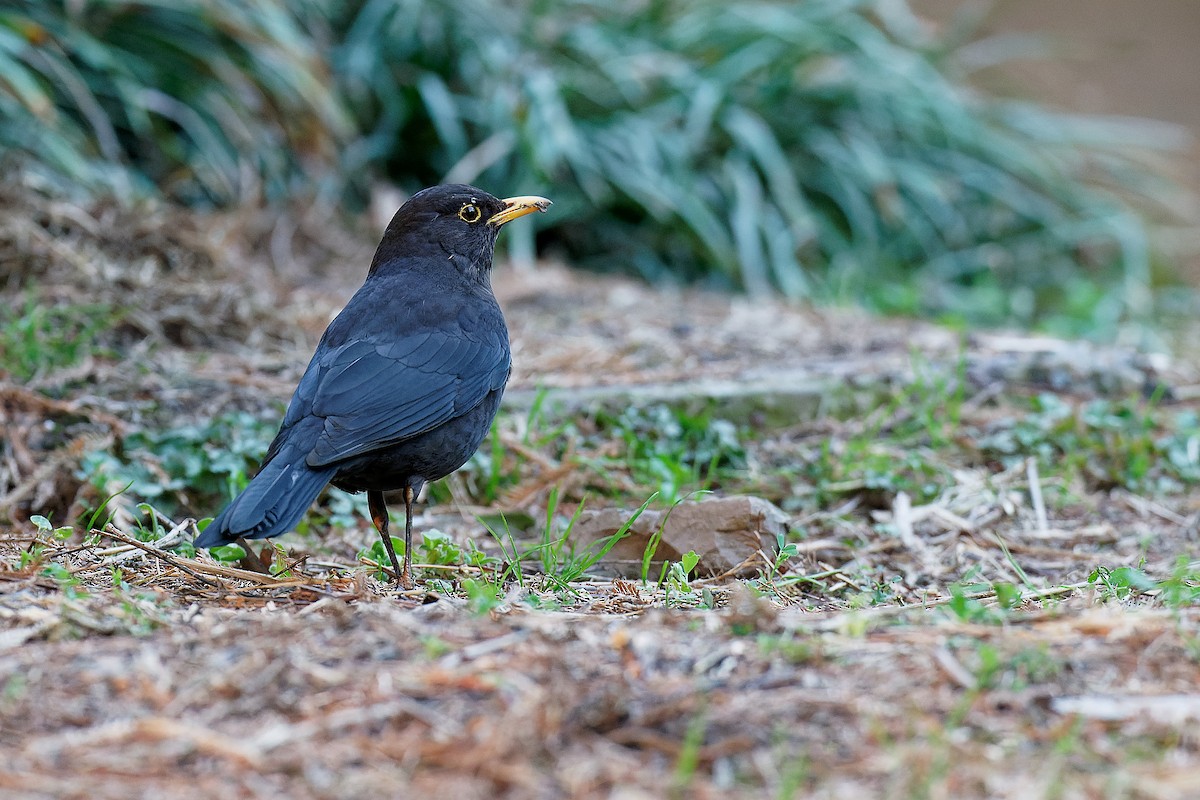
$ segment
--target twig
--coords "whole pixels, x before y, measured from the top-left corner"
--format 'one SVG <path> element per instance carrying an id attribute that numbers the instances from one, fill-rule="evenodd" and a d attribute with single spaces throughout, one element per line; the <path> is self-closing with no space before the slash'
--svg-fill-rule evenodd
<path id="1" fill-rule="evenodd" d="M 312 580 L 306 577 L 301 577 L 278 581 L 270 586 L 270 588 L 304 587 L 318 594 L 324 594 L 328 596 L 336 596 L 331 593 L 317 587 L 313 584 Z M 261 590 L 263 586 L 259 585 L 257 586 L 228 588 L 227 591 L 231 594 L 237 594 Z"/>
<path id="2" fill-rule="evenodd" d="M 116 529 L 113 525 L 108 524 L 103 531 L 93 531 L 138 548 L 181 570 L 206 585 L 216 588 L 220 588 L 221 584 L 210 580 L 202 576 L 181 562 L 187 559 L 180 559 L 151 545 L 127 536 Z"/>
<path id="3" fill-rule="evenodd" d="M 133 545 L 127 545 L 95 551 L 94 555 L 104 558 L 101 564 L 106 565 L 116 564 L 128 559 L 139 548 Z M 195 521 L 191 519 L 186 519 L 178 523 L 172 523 L 173 527 L 160 538 L 146 544 L 161 549 L 173 545 L 181 539 L 183 531 Z"/>
<path id="4" fill-rule="evenodd" d="M 288 581 L 282 580 L 277 577 L 256 572 L 217 564 L 209 564 L 196 560 L 187 560 L 196 571 L 227 578 L 250 581 L 265 586 L 274 586 Z"/>
<path id="5" fill-rule="evenodd" d="M 963 666 L 945 646 L 939 646 L 934 651 L 934 659 L 943 672 L 958 684 L 961 688 L 969 690 L 978 688 L 979 680 Z"/>
<path id="6" fill-rule="evenodd" d="M 927 610 L 953 602 L 956 598 L 952 595 L 924 600 L 920 603 L 901 606 L 884 606 L 846 611 L 842 611 L 820 619 L 814 619 L 812 614 L 806 614 L 791 627 L 798 629 L 809 627 L 820 630 L 834 630 L 844 627 L 846 617 L 852 616 L 861 618 L 882 619 L 901 615 L 910 612 Z M 1038 600 L 1071 593 L 1092 586 L 1088 581 L 1063 585 L 1023 594 L 1023 599 Z M 961 595 L 966 599 L 982 600 L 994 598 L 996 593 L 993 589 Z"/>
<path id="7" fill-rule="evenodd" d="M 1037 531 L 1039 535 L 1044 535 L 1048 530 L 1048 522 L 1045 504 L 1040 485 L 1040 478 L 1036 458 L 1031 457 L 1026 460 L 1029 490 L 1037 524 Z"/>

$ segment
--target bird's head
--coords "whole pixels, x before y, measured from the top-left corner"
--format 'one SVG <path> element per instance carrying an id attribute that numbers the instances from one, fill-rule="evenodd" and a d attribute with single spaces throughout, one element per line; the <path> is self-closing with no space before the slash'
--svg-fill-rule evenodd
<path id="1" fill-rule="evenodd" d="M 371 273 L 384 264 L 407 257 L 437 257 L 456 262 L 461 260 L 461 267 L 485 271 L 490 269 L 496 239 L 500 228 L 506 223 L 535 211 L 543 211 L 552 203 L 543 197 L 523 196 L 500 199 L 478 188 L 462 184 L 437 185 L 418 192 L 400 207 L 388 225 L 371 266 Z"/>

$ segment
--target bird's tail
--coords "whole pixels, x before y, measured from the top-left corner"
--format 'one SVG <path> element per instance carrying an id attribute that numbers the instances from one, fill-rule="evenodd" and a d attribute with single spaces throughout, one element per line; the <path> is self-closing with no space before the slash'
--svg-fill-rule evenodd
<path id="1" fill-rule="evenodd" d="M 205 548 L 235 542 L 240 536 L 249 539 L 274 537 L 288 532 L 296 525 L 327 483 L 333 478 L 336 468 L 312 469 L 305 462 L 304 454 L 295 452 L 292 448 L 285 447 L 267 462 L 242 493 L 217 516 L 194 541 L 196 548 Z"/>

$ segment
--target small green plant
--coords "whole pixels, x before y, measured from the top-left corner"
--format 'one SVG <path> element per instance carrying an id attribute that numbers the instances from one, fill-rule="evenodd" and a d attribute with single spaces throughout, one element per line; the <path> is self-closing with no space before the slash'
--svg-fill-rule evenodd
<path id="1" fill-rule="evenodd" d="M 776 535 L 777 548 L 775 557 L 762 577 L 762 581 L 770 583 L 778 576 L 781 569 L 784 564 L 799 553 L 799 548 L 796 543 L 787 541 L 787 534 L 781 532 Z"/>
<path id="2" fill-rule="evenodd" d="M 42 568 L 41 573 L 55 581 L 59 589 L 67 599 L 76 599 L 87 596 L 88 592 L 82 588 L 82 581 L 64 565 L 57 563 L 50 563 Z"/>
<path id="3" fill-rule="evenodd" d="M 761 653 L 766 656 L 778 655 L 792 665 L 801 665 L 810 663 L 821 656 L 821 650 L 818 642 L 810 638 L 800 638 L 792 631 L 780 634 L 772 634 L 762 633 L 757 636 L 756 643 Z"/>
<path id="4" fill-rule="evenodd" d="M 90 356 L 113 354 L 100 344 L 104 333 L 115 327 L 121 320 L 121 313 L 108 305 L 45 305 L 30 294 L 21 308 L 12 310 L 0 302 L 0 374 L 7 372 L 20 382 L 28 381 L 36 376 L 74 365 Z"/>
<path id="5" fill-rule="evenodd" d="M 629 535 L 632 526 L 655 498 L 656 494 L 649 497 L 612 535 L 591 544 L 581 552 L 577 552 L 569 539 L 570 529 L 578 518 L 583 505 L 577 508 L 562 536 L 556 539 L 544 533 L 543 542 L 534 549 L 541 555 L 545 574 L 560 590 L 570 591 L 570 584 L 578 580 L 590 569 L 607 555 L 617 543 Z M 554 557 L 548 560 L 544 558 L 544 553 L 552 547 Z M 529 551 L 523 557 L 529 557 Z"/>
<path id="6" fill-rule="evenodd" d="M 42 515 L 32 515 L 29 520 L 41 534 L 45 534 L 59 541 L 65 541 L 71 538 L 74 532 L 73 526 L 64 526 L 56 527 L 51 523 L 49 519 Z"/>
<path id="7" fill-rule="evenodd" d="M 160 601 L 153 593 L 141 591 L 126 581 L 122 569 L 114 566 L 110 573 L 114 596 L 120 603 L 118 615 L 121 619 L 125 631 L 136 636 L 148 635 L 163 624 L 162 616 L 155 612 Z"/>
<path id="8" fill-rule="evenodd" d="M 97 507 L 92 510 L 85 527 L 90 531 L 105 528 L 111 521 L 116 509 L 109 509 L 111 503 L 130 489 L 133 484 L 133 479 L 129 482 L 119 489 L 107 495 Z M 108 513 L 102 523 L 97 526 L 101 516 L 107 509 Z"/>
<path id="9" fill-rule="evenodd" d="M 559 592 L 574 593 L 570 584 L 578 580 L 610 552 L 614 546 L 628 535 L 632 526 L 654 499 L 656 495 L 652 495 L 610 536 L 592 543 L 581 552 L 577 551 L 570 537 L 570 533 L 582 510 L 582 502 L 559 533 L 556 525 L 557 492 L 552 491 L 548 502 L 546 518 L 539 543 L 525 549 L 518 544 L 504 516 L 499 517 L 499 526 L 491 520 L 479 519 L 501 550 L 500 568 L 495 568 L 496 559 L 481 557 L 488 564 L 492 583 L 499 586 L 514 578 L 524 589 L 527 584 L 522 564 L 535 560 L 541 567 L 543 577 Z"/>
<path id="10" fill-rule="evenodd" d="M 1159 581 L 1138 567 L 1114 567 L 1098 566 L 1089 574 L 1088 582 L 1096 588 L 1101 599 L 1123 601 L 1142 595 L 1154 594 L 1167 608 L 1186 608 L 1200 603 L 1200 565 L 1185 556 L 1179 556 L 1170 576 Z"/>
<path id="11" fill-rule="evenodd" d="M 672 780 L 673 796 L 686 796 L 686 792 L 692 783 L 699 763 L 701 751 L 708 725 L 706 714 L 703 709 L 689 721 L 679 752 Z"/>
<path id="12" fill-rule="evenodd" d="M 994 584 L 978 581 L 979 568 L 972 568 L 961 580 L 948 586 L 952 599 L 944 606 L 958 621 L 981 624 L 998 624 L 1004 622 L 1010 609 L 1020 602 L 1020 594 L 1016 587 L 1004 582 Z M 1000 600 L 999 607 L 992 606 L 988 602 L 994 597 Z"/>
<path id="13" fill-rule="evenodd" d="M 453 646 L 445 640 L 433 634 L 422 634 L 418 638 L 422 647 L 423 656 L 428 660 L 435 660 L 444 656 L 453 650 Z"/>
<path id="14" fill-rule="evenodd" d="M 225 564 L 237 564 L 247 557 L 247 553 L 240 545 L 234 544 L 229 544 L 212 547 L 207 550 L 210 556 L 220 563 Z"/>
<path id="15" fill-rule="evenodd" d="M 21 551 L 16 565 L 16 569 L 22 571 L 37 567 L 42 564 L 46 557 L 47 551 L 47 546 L 40 544 L 34 544 L 28 548 Z"/>
<path id="16" fill-rule="evenodd" d="M 1186 608 L 1200 604 L 1200 562 L 1191 561 L 1187 556 L 1181 556 L 1177 560 L 1171 576 L 1160 582 L 1161 596 L 1162 601 L 1168 608 Z"/>
<path id="17" fill-rule="evenodd" d="M 598 436 L 620 439 L 624 446 L 620 459 L 637 484 L 657 486 L 660 497 L 673 504 L 690 492 L 703 491 L 720 484 L 727 476 L 734 476 L 745 464 L 745 449 L 739 440 L 736 425 L 707 414 L 694 415 L 665 405 L 656 405 L 645 408 L 631 407 L 614 416 L 603 411 L 594 418 Z"/>
<path id="18" fill-rule="evenodd" d="M 152 503 L 169 516 L 198 504 L 218 505 L 230 499 L 248 483 L 248 476 L 257 466 L 275 433 L 279 421 L 242 412 L 235 412 L 201 422 L 160 430 L 135 431 L 125 436 L 119 449 L 97 450 L 84 457 L 80 476 L 108 494 L 105 503 L 88 513 L 89 521 L 96 522 L 102 510 L 114 496 L 126 493 L 143 502 Z"/>
<path id="19" fill-rule="evenodd" d="M 490 521 L 481 519 L 480 522 L 501 550 L 503 568 L 493 572 L 493 583 L 498 586 L 503 586 L 507 581 L 515 579 L 523 589 L 526 585 L 525 578 L 522 567 L 523 554 L 516 542 L 505 515 L 501 514 L 499 518 L 499 527 L 503 527 L 503 533 L 497 530 L 498 526 Z"/>
<path id="20" fill-rule="evenodd" d="M 377 536 L 372 538 L 371 544 L 358 552 L 357 556 L 360 561 L 368 560 L 380 566 L 373 574 L 375 578 L 381 581 L 390 580 L 389 575 L 385 568 L 391 568 L 391 561 L 381 538 Z M 397 557 L 403 560 L 405 551 L 405 543 L 403 539 L 392 536 L 391 541 Z"/>
<path id="21" fill-rule="evenodd" d="M 953 483 L 953 474 L 945 452 L 958 433 L 962 390 L 961 377 L 938 376 L 915 355 L 912 367 L 917 378 L 914 382 L 889 389 L 868 412 L 852 423 L 847 436 L 824 441 L 802 467 L 801 473 L 813 487 L 817 502 L 825 503 L 847 494 L 866 493 L 874 497 L 889 497 L 903 490 L 918 503 L 930 502 Z"/>
<path id="22" fill-rule="evenodd" d="M 1021 691 L 1035 685 L 1047 683 L 1061 674 L 1065 667 L 1065 662 L 1044 644 L 1022 648 L 1013 652 L 1004 651 L 990 642 L 973 639 L 959 639 L 955 637 L 950 644 L 962 656 L 962 663 L 975 677 L 975 686 L 968 690 L 968 695 L 990 690 Z"/>
<path id="23" fill-rule="evenodd" d="M 672 594 L 690 596 L 694 591 L 690 584 L 690 575 L 699 562 L 699 555 L 693 551 L 689 551 L 681 555 L 679 561 L 665 564 L 659 584 L 664 590 L 665 594 L 664 602 L 669 606 L 672 601 Z"/>
<path id="24" fill-rule="evenodd" d="M 974 673 L 976 684 L 974 688 L 976 691 L 996 688 L 1000 678 L 1005 668 L 1005 663 L 999 651 L 991 644 L 978 640 L 974 645 L 975 656 Z"/>
<path id="25" fill-rule="evenodd" d="M 495 583 L 486 580 L 466 579 L 461 584 L 463 590 L 467 597 L 468 609 L 479 615 L 486 614 L 500 605 L 502 601 L 500 589 Z"/>
<path id="26" fill-rule="evenodd" d="M 1017 608 L 1022 602 L 1024 598 L 1020 589 L 1014 585 L 1007 582 L 1000 581 L 992 583 L 992 589 L 995 595 L 997 602 L 1002 609 L 1009 610 Z"/>
<path id="27" fill-rule="evenodd" d="M 1154 494 L 1177 493 L 1186 487 L 1200 483 L 1200 421 L 1194 411 L 1171 414 L 1159 413 L 1159 390 L 1149 399 L 1134 397 L 1119 401 L 1100 399 L 1076 406 L 1054 394 L 1042 393 L 1030 401 L 1029 412 L 1016 418 L 996 421 L 977 438 L 982 453 L 1011 467 L 1031 455 L 1036 457 L 1043 476 L 1079 477 L 1092 486 L 1102 489 L 1117 487 Z"/>
<path id="28" fill-rule="evenodd" d="M 160 523 L 159 514 L 153 506 L 148 503 L 140 503 L 136 505 L 136 509 L 146 515 L 149 521 L 149 525 L 143 524 L 139 519 L 138 524 L 138 528 L 135 534 L 138 539 L 142 541 L 154 541 L 162 538 L 165 532 Z"/>
<path id="29" fill-rule="evenodd" d="M 549 492 L 540 545 L 534 550 L 540 559 L 543 575 L 557 575 L 565 582 L 575 579 L 574 549 L 570 541 L 571 532 L 584 509 L 586 498 L 581 500 L 560 534 L 555 531 L 555 520 L 559 498 L 559 487 L 553 487 Z"/>
<path id="30" fill-rule="evenodd" d="M 1101 598 L 1122 601 L 1143 593 L 1157 589 L 1160 584 L 1139 568 L 1129 567 L 1110 568 L 1100 565 L 1089 574 L 1087 581 L 1097 589 Z"/>
<path id="31" fill-rule="evenodd" d="M 691 493 L 674 501 L 667 510 L 660 521 L 658 526 L 647 539 L 643 552 L 640 574 L 641 579 L 643 583 L 647 582 L 651 564 L 671 515 L 680 504 L 687 501 L 699 498 L 710 493 L 704 489 Z"/>
<path id="32" fill-rule="evenodd" d="M 449 535 L 434 529 L 422 532 L 421 536 L 422 540 L 415 556 L 421 563 L 433 565 L 445 565 L 450 566 L 464 563 L 464 552 Z M 378 541 L 381 546 L 383 541 Z"/>

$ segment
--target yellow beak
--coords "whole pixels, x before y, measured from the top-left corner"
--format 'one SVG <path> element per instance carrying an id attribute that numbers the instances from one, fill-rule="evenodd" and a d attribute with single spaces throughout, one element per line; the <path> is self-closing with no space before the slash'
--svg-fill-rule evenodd
<path id="1" fill-rule="evenodd" d="M 505 208 L 488 219 L 486 224 L 498 227 L 508 222 L 536 211 L 545 211 L 551 204 L 551 200 L 538 196 L 517 196 L 504 199 Z"/>

